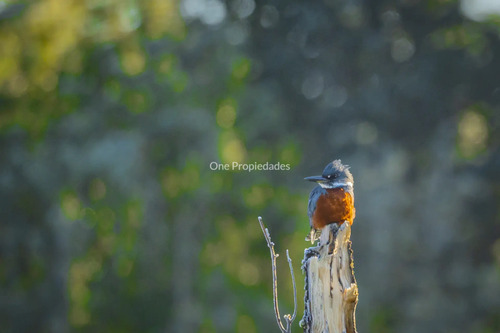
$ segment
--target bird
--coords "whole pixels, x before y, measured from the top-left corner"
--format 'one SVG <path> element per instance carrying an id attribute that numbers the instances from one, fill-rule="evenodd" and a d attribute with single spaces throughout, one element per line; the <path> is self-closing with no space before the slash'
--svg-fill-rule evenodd
<path id="1" fill-rule="evenodd" d="M 347 221 L 352 226 L 356 211 L 354 205 L 354 181 L 348 165 L 343 165 L 341 160 L 337 159 L 327 165 L 324 170 L 321 176 L 313 176 L 304 178 L 305 180 L 315 182 L 318 184 L 310 193 L 308 204 L 308 214 L 311 230 L 306 238 L 306 242 L 310 240 L 312 244 L 318 239 L 322 229 L 327 225 L 334 223 L 342 224 Z"/>

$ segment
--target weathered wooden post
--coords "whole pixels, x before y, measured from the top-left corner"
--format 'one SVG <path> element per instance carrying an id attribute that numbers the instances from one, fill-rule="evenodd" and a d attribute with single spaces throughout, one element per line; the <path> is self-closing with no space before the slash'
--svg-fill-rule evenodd
<path id="1" fill-rule="evenodd" d="M 306 333 L 356 333 L 355 316 L 355 310 L 358 299 L 358 290 L 353 270 L 353 261 L 350 237 L 351 231 L 350 223 L 343 223 L 340 227 L 336 222 L 328 225 L 323 229 L 317 247 L 306 248 L 302 265 L 305 276 L 305 306 L 304 315 L 300 323 Z"/>

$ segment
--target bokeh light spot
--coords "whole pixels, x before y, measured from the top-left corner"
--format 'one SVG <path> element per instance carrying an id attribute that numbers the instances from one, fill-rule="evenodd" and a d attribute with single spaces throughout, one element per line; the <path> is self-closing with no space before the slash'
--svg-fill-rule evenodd
<path id="1" fill-rule="evenodd" d="M 279 20 L 279 13 L 275 6 L 270 5 L 266 5 L 262 7 L 260 22 L 260 23 L 263 28 L 270 28 L 276 25 Z"/>
<path id="2" fill-rule="evenodd" d="M 232 23 L 226 28 L 224 32 L 226 40 L 229 44 L 234 46 L 239 45 L 245 42 L 248 37 L 249 33 L 248 28 L 247 26 L 241 23 Z"/>
<path id="3" fill-rule="evenodd" d="M 82 210 L 81 203 L 77 196 L 72 192 L 68 192 L 62 195 L 61 203 L 61 207 L 65 217 L 72 221 L 78 219 Z"/>
<path id="4" fill-rule="evenodd" d="M 254 11 L 256 6 L 254 0 L 236 0 L 232 2 L 232 9 L 237 15 L 240 19 L 243 19 L 251 15 Z"/>
<path id="5" fill-rule="evenodd" d="M 254 264 L 247 262 L 243 262 L 240 267 L 238 273 L 240 281 L 245 285 L 250 286 L 254 285 L 258 283 L 260 278 L 260 275 L 258 267 Z"/>
<path id="6" fill-rule="evenodd" d="M 96 273 L 101 269 L 102 263 L 93 258 L 77 261 L 72 264 L 69 270 L 68 285 L 69 290 L 70 306 L 71 304 L 69 319 L 73 326 L 78 327 L 85 325 L 90 321 L 90 313 L 88 308 L 88 304 L 90 300 L 91 294 L 88 284 Z"/>
<path id="7" fill-rule="evenodd" d="M 488 19 L 495 15 L 497 16 L 500 15 L 500 2 L 493 0 L 460 0 L 460 6 L 461 12 L 470 19 L 477 21 L 483 21 Z"/>
<path id="8" fill-rule="evenodd" d="M 250 70 L 250 60 L 246 58 L 242 58 L 233 63 L 232 70 L 232 75 L 237 79 L 241 80 L 243 79 L 249 74 Z"/>
<path id="9" fill-rule="evenodd" d="M 367 122 L 363 122 L 359 124 L 358 125 L 356 131 L 356 140 L 359 144 L 366 145 L 371 144 L 375 142 L 378 136 L 378 131 L 376 127 L 372 124 Z"/>
<path id="10" fill-rule="evenodd" d="M 341 86 L 331 86 L 324 90 L 322 100 L 322 104 L 326 107 L 338 108 L 344 105 L 348 98 L 348 93 L 345 87 Z"/>
<path id="11" fill-rule="evenodd" d="M 403 37 L 396 39 L 392 42 L 391 51 L 391 55 L 395 62 L 401 63 L 407 61 L 414 55 L 415 51 L 415 45 L 408 39 Z"/>
<path id="12" fill-rule="evenodd" d="M 167 197 L 172 198 L 179 196 L 180 194 L 184 192 L 196 190 L 199 186 L 200 182 L 200 166 L 192 161 L 189 161 L 186 166 L 183 170 L 178 170 L 174 168 L 168 168 L 163 172 L 161 181 L 164 192 Z"/>
<path id="13" fill-rule="evenodd" d="M 341 24 L 345 26 L 352 29 L 356 29 L 362 27 L 366 19 L 361 6 L 356 4 L 353 2 L 348 2 L 342 10 L 340 17 Z"/>
<path id="14" fill-rule="evenodd" d="M 29 84 L 24 75 L 20 74 L 13 76 L 10 80 L 8 86 L 9 93 L 14 97 L 19 97 L 23 95 L 27 90 L 28 88 L 28 84 Z"/>
<path id="15" fill-rule="evenodd" d="M 154 39 L 159 38 L 165 33 L 169 35 L 175 39 L 180 40 L 184 38 L 186 33 L 185 25 L 180 14 L 178 6 L 178 1 L 150 0 L 143 3 L 146 18 L 144 22 L 148 35 Z"/>
<path id="16" fill-rule="evenodd" d="M 473 158 L 485 149 L 488 137 L 488 128 L 486 119 L 483 115 L 473 110 L 465 112 L 460 120 L 458 126 L 458 147 L 462 155 L 466 158 Z"/>
<path id="17" fill-rule="evenodd" d="M 136 229 L 140 226 L 142 217 L 142 207 L 140 203 L 141 202 L 132 202 L 127 205 L 126 213 L 127 215 L 127 225 L 133 228 Z"/>
<path id="18" fill-rule="evenodd" d="M 221 158 L 221 163 L 230 163 L 234 162 L 241 163 L 245 161 L 247 153 L 245 147 L 243 143 L 236 135 L 233 131 L 225 131 L 220 134 L 219 139 L 219 150 Z"/>
<path id="19" fill-rule="evenodd" d="M 173 169 L 167 169 L 164 173 L 162 179 L 162 185 L 165 195 L 170 198 L 176 197 L 181 191 L 181 188 L 182 180 L 177 171 Z"/>
<path id="20" fill-rule="evenodd" d="M 233 162 L 237 162 L 240 163 L 244 161 L 245 157 L 245 149 L 241 141 L 237 139 L 233 139 L 228 142 L 224 144 L 223 152 L 222 153 L 222 160 L 227 163 Z"/>
<path id="21" fill-rule="evenodd" d="M 215 25 L 221 23 L 225 19 L 227 10 L 224 3 L 219 0 L 183 0 L 181 6 L 181 11 L 183 15 L 187 18 L 197 18 L 205 24 L 210 25 Z"/>
<path id="22" fill-rule="evenodd" d="M 308 99 L 314 99 L 318 97 L 322 94 L 324 87 L 324 80 L 322 75 L 318 73 L 313 73 L 306 77 L 302 84 L 301 90 L 304 96 Z"/>
<path id="23" fill-rule="evenodd" d="M 136 50 L 124 50 L 121 54 L 121 64 L 123 71 L 127 74 L 132 76 L 137 75 L 144 71 L 146 62 L 145 56 L 142 51 Z"/>
<path id="24" fill-rule="evenodd" d="M 217 111 L 216 118 L 217 124 L 221 127 L 227 129 L 231 128 L 234 125 L 236 117 L 236 109 L 232 100 L 226 100 L 220 105 Z"/>

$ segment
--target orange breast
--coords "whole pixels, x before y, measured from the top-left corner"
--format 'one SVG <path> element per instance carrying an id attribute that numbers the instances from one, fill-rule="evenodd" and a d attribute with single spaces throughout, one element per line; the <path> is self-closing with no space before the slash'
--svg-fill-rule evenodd
<path id="1" fill-rule="evenodd" d="M 315 211 L 312 217 L 312 224 L 315 229 L 321 229 L 326 225 L 333 223 L 337 223 L 341 224 L 345 221 L 349 221 L 352 225 L 355 215 L 354 201 L 350 194 L 341 188 L 336 188 L 332 189 L 327 189 L 327 195 L 322 195 L 318 198 Z"/>

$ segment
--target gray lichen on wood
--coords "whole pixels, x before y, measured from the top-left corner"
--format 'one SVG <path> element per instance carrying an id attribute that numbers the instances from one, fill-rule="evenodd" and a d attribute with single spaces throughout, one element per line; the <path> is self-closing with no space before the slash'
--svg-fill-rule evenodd
<path id="1" fill-rule="evenodd" d="M 351 228 L 349 223 L 343 223 L 340 227 L 335 223 L 327 225 L 323 230 L 318 245 L 305 250 L 302 268 L 305 275 L 305 312 L 300 324 L 306 333 L 356 333 L 355 316 L 355 310 L 358 298 L 358 290 L 353 270 L 353 262 L 350 238 Z"/>

